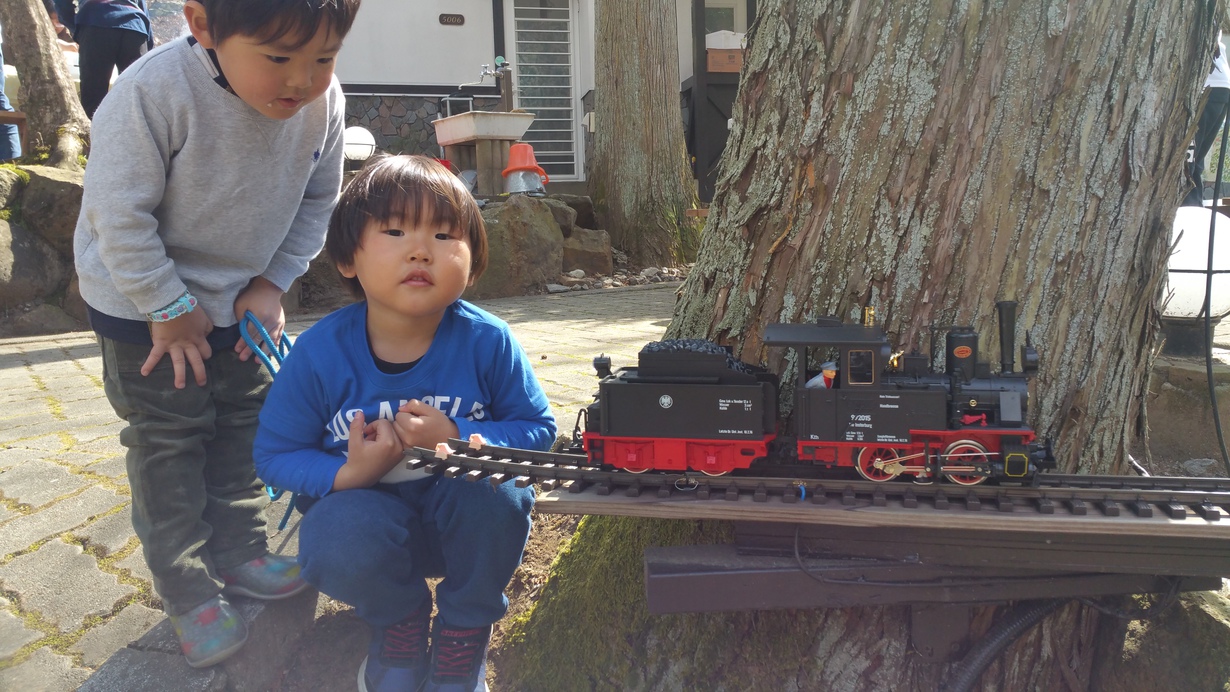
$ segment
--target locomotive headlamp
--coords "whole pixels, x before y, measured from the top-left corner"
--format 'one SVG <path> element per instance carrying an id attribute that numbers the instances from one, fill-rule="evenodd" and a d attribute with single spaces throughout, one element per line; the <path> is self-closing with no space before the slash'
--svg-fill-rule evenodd
<path id="1" fill-rule="evenodd" d="M 593 359 L 593 366 L 599 378 L 603 379 L 611 376 L 612 374 L 610 357 L 601 354 Z"/>

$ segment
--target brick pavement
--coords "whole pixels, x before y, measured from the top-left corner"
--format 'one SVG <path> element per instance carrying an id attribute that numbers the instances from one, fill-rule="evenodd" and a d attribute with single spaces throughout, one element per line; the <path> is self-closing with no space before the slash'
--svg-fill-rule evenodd
<path id="1" fill-rule="evenodd" d="M 0 690 L 73 690 L 83 683 L 106 659 L 164 619 L 129 520 L 130 506 L 123 456 L 117 435 L 123 424 L 116 419 L 102 391 L 100 356 L 90 333 L 0 340 Z M 635 364 L 635 354 L 645 342 L 659 338 L 670 320 L 676 283 L 642 287 L 493 300 L 479 303 L 508 322 L 526 350 L 547 393 L 562 431 L 570 431 L 578 409 L 590 402 L 596 383 L 590 360 L 600 352 L 612 356 L 615 367 Z M 292 335 L 310 326 L 311 320 L 291 322 Z M 271 524 L 281 515 L 272 505 Z M 288 543 L 273 539 L 274 550 Z"/>

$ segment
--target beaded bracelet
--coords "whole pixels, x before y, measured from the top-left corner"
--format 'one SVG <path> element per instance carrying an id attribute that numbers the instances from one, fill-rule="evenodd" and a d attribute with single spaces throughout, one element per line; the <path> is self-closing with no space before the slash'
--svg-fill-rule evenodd
<path id="1" fill-rule="evenodd" d="M 147 317 L 154 322 L 167 322 L 192 311 L 197 305 L 197 300 L 190 292 L 185 291 L 181 296 L 171 303 L 163 308 L 147 314 Z"/>

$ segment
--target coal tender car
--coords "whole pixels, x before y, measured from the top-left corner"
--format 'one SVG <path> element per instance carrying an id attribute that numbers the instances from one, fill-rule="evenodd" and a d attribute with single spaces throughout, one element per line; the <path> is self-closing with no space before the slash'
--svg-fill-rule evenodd
<path id="1" fill-rule="evenodd" d="M 869 321 L 863 326 L 825 317 L 813 324 L 776 324 L 766 328 L 764 345 L 792 349 L 799 370 L 793 400 L 794 435 L 778 435 L 778 379 L 765 369 L 735 360 L 725 348 L 703 340 L 675 340 L 650 343 L 639 353 L 638 366 L 611 373 L 609 359 L 594 359 L 601 379 L 595 402 L 584 411 L 583 447 L 591 462 L 638 473 L 653 470 L 673 472 L 697 471 L 714 476 L 752 467 L 772 473 L 765 465 L 802 463 L 818 470 L 853 470 L 869 481 L 887 481 L 901 476 L 923 483 L 939 478 L 963 485 L 974 485 L 990 479 L 1024 482 L 1055 464 L 1046 446 L 1027 425 L 1028 380 L 1038 368 L 1038 355 L 1028 344 L 1022 347 L 1022 372 L 1014 371 L 1015 302 L 1000 302 L 1001 372 L 993 375 L 988 364 L 978 360 L 978 335 L 969 327 L 946 327 L 945 332 L 945 372 L 934 372 L 931 355 L 892 353 L 883 330 Z"/>
<path id="2" fill-rule="evenodd" d="M 704 340 L 674 340 L 650 343 L 640 351 L 637 368 L 623 368 L 611 375 L 608 358 L 594 361 L 601 378 L 597 400 L 586 409 L 585 451 L 592 463 L 603 464 L 633 472 L 692 470 L 719 476 L 736 469 L 748 468 L 753 460 L 768 456 L 768 446 L 776 438 L 778 378 L 764 369 L 734 360 L 725 348 Z"/>

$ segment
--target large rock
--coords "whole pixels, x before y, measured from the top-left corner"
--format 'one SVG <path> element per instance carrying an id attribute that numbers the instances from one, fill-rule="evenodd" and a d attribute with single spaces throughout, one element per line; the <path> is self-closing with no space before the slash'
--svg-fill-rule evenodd
<path id="1" fill-rule="evenodd" d="M 44 166 L 26 166 L 21 169 L 29 174 L 30 179 L 22 195 L 22 221 L 28 228 L 42 236 L 50 245 L 67 258 L 73 257 L 73 235 L 81 205 L 84 172 Z"/>
<path id="2" fill-rule="evenodd" d="M 20 193 L 25 183 L 25 178 L 15 168 L 0 166 L 0 208 L 10 208 Z"/>
<path id="3" fill-rule="evenodd" d="M 466 293 L 468 300 L 527 295 L 541 293 L 548 282 L 554 282 L 561 272 L 564 239 L 548 205 L 542 200 L 521 195 L 513 195 L 504 203 L 483 211 L 483 217 L 486 224 L 489 249 L 489 259 L 487 271 Z"/>
<path id="4" fill-rule="evenodd" d="M 69 270 L 68 262 L 45 241 L 19 224 L 0 220 L 0 310 L 8 310 L 20 304 L 30 302 L 42 302 L 43 297 L 56 293 L 63 285 Z"/>
<path id="5" fill-rule="evenodd" d="M 593 204 L 591 198 L 587 196 L 564 194 L 552 194 L 551 197 L 565 203 L 576 211 L 575 225 L 584 228 L 596 229 L 598 225 L 596 221 Z"/>
<path id="6" fill-rule="evenodd" d="M 559 200 L 548 197 L 539 198 L 550 207 L 553 217 L 558 225 L 565 239 L 571 236 L 576 225 L 577 213 L 571 206 Z"/>
<path id="7" fill-rule="evenodd" d="M 326 254 L 322 252 L 310 264 L 307 273 L 299 279 L 299 309 L 308 312 L 318 312 L 329 311 L 354 302 L 355 298 L 344 284 L 336 267 Z"/>
<path id="8" fill-rule="evenodd" d="M 565 238 L 563 245 L 563 270 L 566 273 L 580 268 L 589 276 L 599 275 L 612 276 L 613 266 L 609 234 L 604 230 L 593 230 L 577 227 L 570 237 Z"/>
<path id="9" fill-rule="evenodd" d="M 63 311 L 82 324 L 88 324 L 88 314 L 86 304 L 79 291 L 79 279 L 74 271 L 66 289 L 62 306 Z"/>
<path id="10" fill-rule="evenodd" d="M 5 336 L 29 336 L 80 331 L 86 329 L 87 325 L 83 322 L 76 320 L 59 307 L 47 304 L 40 304 L 27 311 L 17 312 L 0 331 Z"/>

